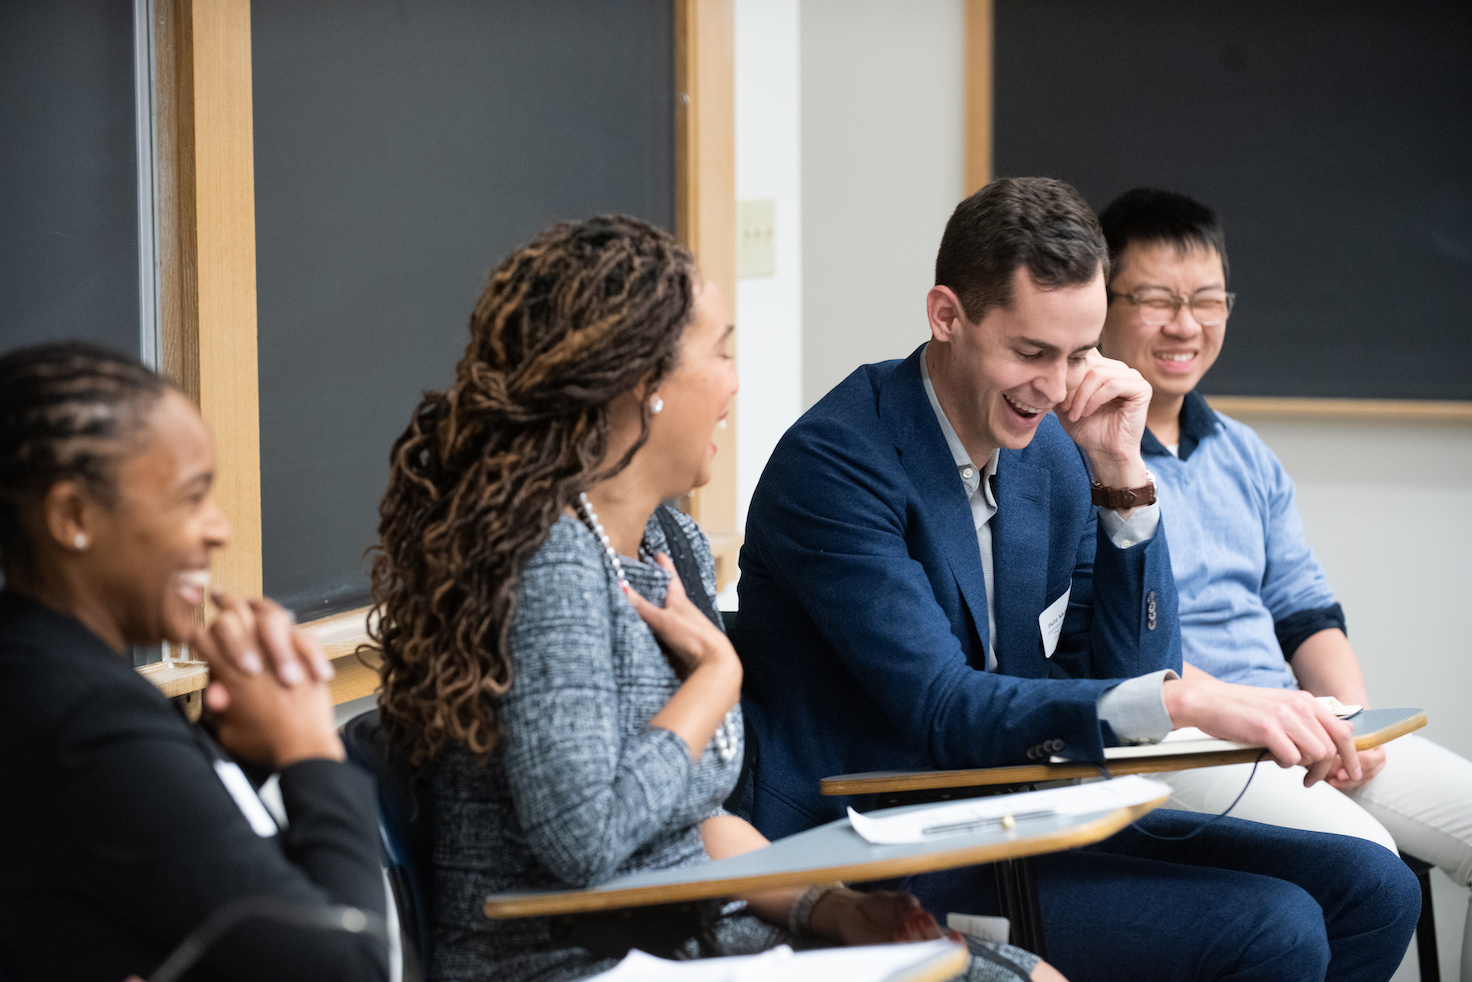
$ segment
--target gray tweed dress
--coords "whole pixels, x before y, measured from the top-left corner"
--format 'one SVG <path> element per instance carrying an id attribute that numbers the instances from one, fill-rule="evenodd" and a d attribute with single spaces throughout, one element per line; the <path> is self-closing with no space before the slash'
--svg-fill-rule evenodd
<path id="1" fill-rule="evenodd" d="M 611 563 L 590 530 L 573 518 L 563 516 L 523 571 L 508 641 L 514 681 L 499 705 L 503 743 L 485 764 L 460 749 L 444 753 L 431 767 L 435 923 L 434 982 L 582 979 L 617 963 L 557 940 L 548 918 L 490 921 L 481 910 L 486 894 L 515 890 L 582 888 L 625 873 L 708 863 L 699 824 L 718 813 L 738 778 L 741 757 L 723 763 L 712 745 L 695 764 L 680 736 L 648 724 L 678 689 L 680 680 L 651 633 L 622 594 Z M 790 939 L 733 903 L 704 937 L 706 953 L 755 953 Z M 656 605 L 663 605 L 670 576 L 644 557 L 667 551 L 662 527 L 652 517 L 645 530 L 641 559 L 621 558 L 628 584 Z M 677 514 L 703 571 L 701 589 L 714 596 L 714 565 L 706 540 L 690 518 Z M 1015 979 L 1015 975 L 978 958 L 969 979 Z M 1029 971 L 1037 959 L 1010 947 L 1006 954 Z"/>

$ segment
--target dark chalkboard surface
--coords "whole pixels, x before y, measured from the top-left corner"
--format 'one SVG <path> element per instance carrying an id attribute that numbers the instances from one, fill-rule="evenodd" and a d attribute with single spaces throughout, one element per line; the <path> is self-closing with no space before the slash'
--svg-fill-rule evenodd
<path id="1" fill-rule="evenodd" d="M 504 255 L 552 221 L 615 211 L 674 227 L 674 37 L 672 0 L 539 0 L 301 3 L 296 0 L 252 0 L 258 302 L 265 591 L 308 618 L 367 602 L 364 550 L 376 540 L 377 508 L 387 479 L 389 446 L 404 428 L 423 389 L 446 387 L 465 344 L 467 316 L 488 272 Z"/>
<path id="2" fill-rule="evenodd" d="M 1235 395 L 1472 400 L 1472 4 L 1431 0 L 1292 2 L 1266 0 L 996 0 L 995 172 L 1001 175 L 1044 174 L 1074 183 L 1097 210 L 1130 187 L 1148 185 L 1186 192 L 1219 211 L 1226 227 L 1232 287 L 1238 294 L 1223 354 L 1202 385 L 1206 392 Z"/>
<path id="3" fill-rule="evenodd" d="M 140 349 L 138 218 L 132 4 L 112 0 L 5 0 L 0 3 L 0 351 L 42 341 L 81 338 L 137 355 Z"/>

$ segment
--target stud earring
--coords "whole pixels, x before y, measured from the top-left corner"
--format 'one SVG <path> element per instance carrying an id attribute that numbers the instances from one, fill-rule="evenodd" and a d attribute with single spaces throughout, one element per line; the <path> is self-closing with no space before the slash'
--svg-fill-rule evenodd
<path id="1" fill-rule="evenodd" d="M 77 532 L 74 538 L 74 547 L 79 551 L 84 551 L 87 547 L 88 543 L 88 539 L 85 533 Z"/>
<path id="2" fill-rule="evenodd" d="M 650 403 L 650 410 L 652 414 L 657 414 L 662 411 L 664 404 L 662 398 L 656 395 L 652 399 Z"/>

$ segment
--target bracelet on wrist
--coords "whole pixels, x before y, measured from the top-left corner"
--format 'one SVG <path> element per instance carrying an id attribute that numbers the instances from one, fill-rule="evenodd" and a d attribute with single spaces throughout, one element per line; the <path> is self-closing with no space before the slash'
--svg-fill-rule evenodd
<path id="1" fill-rule="evenodd" d="M 846 884 L 839 882 L 824 884 L 818 884 L 808 887 L 794 902 L 789 910 L 788 921 L 789 933 L 795 938 L 812 937 L 811 921 L 812 914 L 819 902 L 830 893 L 846 888 Z"/>
<path id="2" fill-rule="evenodd" d="M 1097 481 L 1091 482 L 1091 500 L 1094 505 L 1115 510 L 1122 510 L 1146 506 L 1157 502 L 1153 476 L 1146 470 L 1146 484 L 1132 488 L 1107 487 Z"/>

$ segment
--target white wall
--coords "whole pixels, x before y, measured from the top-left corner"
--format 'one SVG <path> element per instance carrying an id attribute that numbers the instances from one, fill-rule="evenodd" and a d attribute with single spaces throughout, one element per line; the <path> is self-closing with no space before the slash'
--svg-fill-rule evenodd
<path id="1" fill-rule="evenodd" d="M 737 280 L 737 362 L 742 381 L 737 440 L 738 527 L 745 527 L 747 505 L 761 472 L 778 439 L 802 412 L 803 314 L 802 166 L 800 141 L 799 0 L 736 0 L 734 7 L 735 32 L 736 188 L 738 200 L 771 199 L 775 200 L 775 276 Z"/>
<path id="2" fill-rule="evenodd" d="M 933 259 L 947 218 L 963 194 L 964 108 L 964 0 L 801 0 L 802 199 L 803 203 L 803 405 L 810 405 L 862 363 L 903 356 L 928 337 L 923 299 L 933 280 Z"/>

